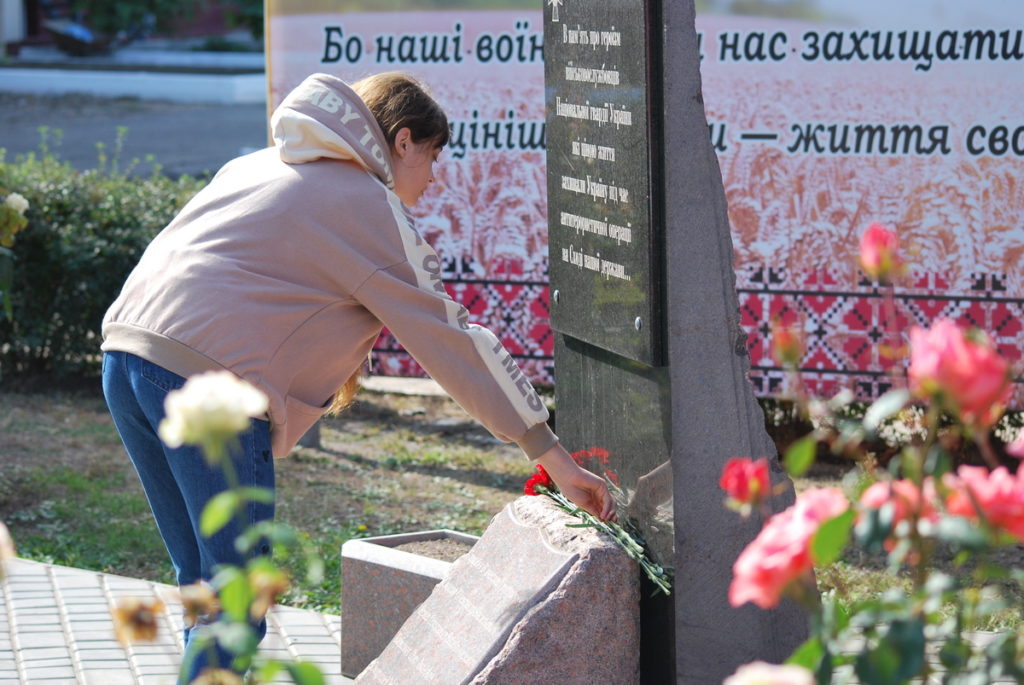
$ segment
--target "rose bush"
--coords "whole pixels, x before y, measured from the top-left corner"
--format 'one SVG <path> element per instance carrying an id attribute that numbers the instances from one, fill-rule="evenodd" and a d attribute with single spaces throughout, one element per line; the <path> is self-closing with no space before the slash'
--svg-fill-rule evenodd
<path id="1" fill-rule="evenodd" d="M 252 682 L 270 682 L 283 670 L 299 685 L 321 685 L 326 681 L 315 664 L 260 658 L 257 635 L 251 621 L 261 619 L 289 587 L 289 577 L 267 556 L 257 555 L 241 567 L 221 564 L 211 582 L 202 581 L 179 588 L 186 626 L 205 625 L 205 632 L 194 639 L 206 650 L 218 645 L 234 655 L 233 668 L 248 672 Z M 265 414 L 269 401 L 261 391 L 228 371 L 192 375 L 180 389 L 168 393 L 165 402 L 165 415 L 158 432 L 162 440 L 172 448 L 187 444 L 200 446 L 208 462 L 223 469 L 227 484 L 240 482 L 228 454 L 235 446 L 238 434 L 249 427 L 250 419 Z M 248 501 L 270 501 L 274 495 L 261 488 L 234 486 L 210 499 L 200 516 L 200 532 L 209 538 L 235 519 L 242 530 L 234 545 L 245 554 L 264 541 L 269 541 L 277 551 L 300 545 L 299 537 L 290 527 L 268 520 L 251 526 L 244 515 Z M 154 640 L 158 626 L 155 616 L 165 608 L 158 603 L 128 599 L 112 612 L 118 636 L 123 643 Z M 192 683 L 244 682 L 230 670 L 207 668 Z M 303 550 L 311 583 L 322 580 L 323 561 L 308 547 Z M 184 663 L 180 672 L 184 678 L 191 664 Z"/>
<path id="2" fill-rule="evenodd" d="M 964 465 L 957 470 L 956 475 L 946 474 L 942 480 L 950 492 L 945 502 L 949 514 L 963 517 L 977 524 L 985 524 L 994 531 L 1003 531 L 1020 541 L 1024 541 L 1024 469 L 1019 469 L 1015 477 L 1002 465 L 991 471 L 986 468 Z"/>
<path id="3" fill-rule="evenodd" d="M 802 359 L 804 349 L 804 342 L 802 333 L 795 327 L 783 325 L 780 321 L 774 321 L 772 328 L 772 346 L 771 350 L 773 358 L 779 365 L 797 367 Z"/>
<path id="4" fill-rule="evenodd" d="M 0 198 L 4 198 L 0 205 L 0 296 L 6 317 L 10 320 L 13 315 L 11 292 L 14 278 L 13 273 L 13 265 L 14 255 L 10 248 L 14 247 L 14 236 L 28 225 L 28 221 L 25 215 L 30 205 L 27 199 L 19 193 L 14 192 L 7 194 L 0 186 Z"/>
<path id="5" fill-rule="evenodd" d="M 41 127 L 39 152 L 8 159 L 0 149 L 0 254 L 10 248 L 10 259 L 0 256 L 0 282 L 8 271 L 11 284 L 9 316 L 0 316 L 0 339 L 9 344 L 0 346 L 0 363 L 6 379 L 95 374 L 99 367 L 98 347 L 102 317 L 150 241 L 205 183 L 206 179 L 166 176 L 155 163 L 151 175 L 137 175 L 138 160 L 119 160 L 126 130 L 120 126 L 112 149 L 98 143 L 97 168 L 81 172 L 59 158 L 55 151 L 60 149 L 61 131 Z M 24 216 L 27 224 L 17 232 L 13 248 L 3 247 L 10 234 L 2 225 L 17 211 L 4 199 L 9 190 L 16 190 L 30 205 Z"/>
<path id="6" fill-rule="evenodd" d="M 841 490 L 833 488 L 818 488 L 808 490 L 798 496 L 794 505 L 770 518 L 754 541 L 741 553 L 733 567 L 733 579 L 729 591 L 729 601 L 734 606 L 739 606 L 749 601 L 763 608 L 771 608 L 777 605 L 784 591 L 789 591 L 802 596 L 809 591 L 813 591 L 812 560 L 810 542 L 822 524 L 842 514 L 850 507 Z"/>
<path id="7" fill-rule="evenodd" d="M 749 602 L 768 609 L 787 596 L 806 605 L 810 616 L 810 637 L 790 658 L 787 665 L 803 667 L 819 684 L 855 681 L 872 685 L 894 685 L 907 682 L 986 683 L 999 679 L 1024 683 L 1024 625 L 996 634 L 983 647 L 971 642 L 969 632 L 1007 604 L 1006 586 L 1024 587 L 1024 570 L 994 563 L 991 556 L 1003 546 L 1024 542 L 1024 467 L 1015 473 L 997 460 L 988 436 L 1004 412 L 1012 391 L 1010 367 L 984 335 L 941 318 L 928 329 L 911 329 L 905 379 L 894 373 L 894 389 L 881 397 L 859 418 L 847 410 L 852 392 L 826 400 L 807 396 L 796 372 L 802 354 L 791 350 L 780 356 L 794 377 L 796 400 L 816 430 L 788 447 L 782 461 L 793 477 L 809 469 L 822 442 L 838 458 L 851 458 L 854 467 L 841 488 L 812 489 L 800 494 L 792 507 L 768 519 L 760 533 L 737 558 L 728 600 L 736 607 Z M 908 586 L 863 599 L 847 596 L 839 588 L 817 595 L 812 568 L 828 568 L 851 547 L 883 557 L 890 571 L 907 577 Z M 884 282 L 897 275 L 901 263 L 895 235 L 880 225 L 872 225 L 863 236 L 861 264 L 870 277 Z M 914 417 L 910 440 L 883 469 L 874 458 L 868 446 L 880 436 L 886 423 L 897 415 Z M 989 466 L 962 465 L 954 470 L 951 446 L 972 440 Z M 729 496 L 743 495 L 741 469 L 730 459 L 720 483 Z M 782 676 L 741 679 L 749 665 L 730 678 L 727 683 L 786 683 Z M 951 575 L 933 563 L 940 548 L 950 554 L 959 571 Z M 1024 457 L 1023 430 L 1006 448 L 1010 456 Z M 890 285 L 885 300 L 891 309 L 892 294 Z M 778 344 L 789 346 L 793 342 L 784 336 Z"/>
<path id="8" fill-rule="evenodd" d="M 934 504 L 936 494 L 934 482 L 931 478 L 926 478 L 921 486 L 908 479 L 875 482 L 864 491 L 859 500 L 861 508 L 866 510 L 879 511 L 886 507 L 893 527 L 909 519 L 937 521 L 939 513 Z"/>
<path id="9" fill-rule="evenodd" d="M 1009 374 L 1009 364 L 993 349 L 982 334 L 976 333 L 972 336 L 948 319 L 938 319 L 929 331 L 915 326 L 910 332 L 912 354 L 908 371 L 911 391 L 918 397 L 936 401 L 952 414 L 958 414 L 965 425 L 980 430 L 987 430 L 999 419 L 1012 392 Z"/>

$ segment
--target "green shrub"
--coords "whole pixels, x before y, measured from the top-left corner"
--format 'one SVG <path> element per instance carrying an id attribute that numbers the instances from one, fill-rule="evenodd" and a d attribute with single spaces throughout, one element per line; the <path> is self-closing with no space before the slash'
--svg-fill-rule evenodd
<path id="1" fill-rule="evenodd" d="M 131 175 L 134 163 L 125 170 L 118 166 L 118 156 L 125 132 L 121 128 L 110 159 L 100 144 L 98 169 L 80 172 L 58 159 L 48 148 L 48 138 L 61 134 L 41 129 L 43 141 L 39 153 L 19 156 L 11 163 L 0 148 L 0 185 L 24 196 L 29 201 L 28 226 L 18 234 L 13 247 L 13 319 L 0 318 L 0 370 L 5 380 L 12 376 L 71 375 L 93 373 L 98 369 L 101 319 L 150 240 L 207 181 L 184 176 L 174 180 L 162 174 L 158 165 L 146 178 Z"/>
<path id="2" fill-rule="evenodd" d="M 114 3 L 107 0 L 75 0 L 73 7 L 75 11 L 83 13 L 87 24 L 94 29 L 108 36 L 114 36 L 120 33 L 132 34 L 149 29 L 155 29 L 159 31 L 170 31 L 189 22 L 196 12 L 198 4 L 195 0 L 120 0 Z"/>
<path id="3" fill-rule="evenodd" d="M 237 0 L 227 5 L 226 19 L 229 26 L 247 29 L 254 39 L 262 40 L 264 32 L 264 5 L 263 0 Z"/>

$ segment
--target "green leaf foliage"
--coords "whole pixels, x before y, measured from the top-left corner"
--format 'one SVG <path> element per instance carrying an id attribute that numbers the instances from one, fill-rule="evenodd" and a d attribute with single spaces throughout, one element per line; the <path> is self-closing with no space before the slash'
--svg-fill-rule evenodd
<path id="1" fill-rule="evenodd" d="M 817 446 L 817 437 L 812 433 L 796 441 L 787 448 L 783 459 L 785 467 L 790 476 L 796 478 L 803 476 L 814 462 Z"/>
<path id="2" fill-rule="evenodd" d="M 815 564 L 820 566 L 830 564 L 839 559 L 840 556 L 850 540 L 855 517 L 855 512 L 851 509 L 827 521 L 819 527 L 811 542 L 811 556 Z"/>
<path id="3" fill-rule="evenodd" d="M 275 549 L 284 554 L 288 549 L 297 547 L 299 543 L 298 535 L 293 527 L 271 521 L 264 521 L 248 527 L 237 537 L 235 545 L 237 550 L 244 555 L 265 541 L 269 542 Z"/>
<path id="4" fill-rule="evenodd" d="M 253 599 L 253 593 L 246 574 L 240 569 L 236 567 L 227 567 L 217 574 L 212 583 L 218 590 L 218 594 L 223 612 L 231 621 L 240 622 L 247 622 L 249 614 L 249 608 Z"/>
<path id="5" fill-rule="evenodd" d="M 216 640 L 222 648 L 235 655 L 242 655 L 255 652 L 258 645 L 258 641 L 255 631 L 250 624 L 238 622 L 233 623 L 225 622 L 215 622 L 211 627 Z"/>
<path id="6" fill-rule="evenodd" d="M 843 601 L 838 597 L 836 592 L 834 590 L 822 593 L 821 600 L 821 618 L 822 624 L 827 634 L 837 634 L 846 629 L 850 622 L 850 614 Z"/>
<path id="7" fill-rule="evenodd" d="M 937 478 L 953 470 L 953 459 L 948 450 L 944 449 L 940 443 L 936 443 L 929 450 L 923 462 L 923 473 Z"/>
<path id="8" fill-rule="evenodd" d="M 260 664 L 255 669 L 255 682 L 268 683 L 273 681 L 277 675 L 285 668 L 282 662 L 275 660 L 270 660 Z"/>
<path id="9" fill-rule="evenodd" d="M 263 38 L 264 24 L 264 0 L 237 0 L 226 8 L 227 10 L 226 18 L 229 25 L 245 28 L 249 31 L 253 38 L 258 39 Z"/>
<path id="10" fill-rule="evenodd" d="M 200 532 L 205 537 L 209 537 L 215 534 L 228 524 L 241 504 L 241 499 L 237 491 L 231 490 L 218 494 L 209 501 L 202 512 L 200 520 Z"/>
<path id="11" fill-rule="evenodd" d="M 266 488 L 252 487 L 240 487 L 235 490 L 238 494 L 241 501 L 262 503 L 271 505 L 274 501 L 274 492 Z"/>
<path id="12" fill-rule="evenodd" d="M 891 621 L 887 631 L 876 646 L 864 648 L 855 662 L 855 673 L 862 682 L 877 685 L 900 685 L 906 682 L 920 671 L 924 663 L 925 636 L 923 622 L 918 619 L 900 620 Z"/>
<path id="13" fill-rule="evenodd" d="M 307 662 L 286 663 L 286 667 L 294 682 L 298 685 L 324 685 L 325 681 L 324 677 L 320 671 L 314 664 Z"/>
<path id="14" fill-rule="evenodd" d="M 812 636 L 797 648 L 790 657 L 786 660 L 786 664 L 801 666 L 815 672 L 826 654 L 826 648 L 822 643 L 818 636 Z"/>
<path id="15" fill-rule="evenodd" d="M 950 639 L 941 645 L 938 654 L 940 662 L 946 669 L 953 670 L 959 670 L 964 668 L 968 663 L 972 653 L 969 645 L 960 639 L 960 635 L 955 635 Z"/>
<path id="16" fill-rule="evenodd" d="M 894 510 L 891 505 L 887 504 L 879 509 L 866 509 L 861 518 L 857 523 L 854 530 L 857 540 L 866 550 L 876 552 L 881 551 L 885 541 L 892 529 L 892 519 Z"/>
<path id="17" fill-rule="evenodd" d="M 984 532 L 970 521 L 962 517 L 950 516 L 942 518 L 937 527 L 937 536 L 939 540 L 948 544 L 954 549 L 973 550 L 981 550 L 986 547 L 987 541 Z"/>
<path id="18" fill-rule="evenodd" d="M 14 274 L 13 269 L 13 252 L 6 248 L 0 246 L 0 297 L 4 313 L 8 320 L 13 319 L 13 308 L 11 294 L 11 286 L 13 283 Z"/>
<path id="19" fill-rule="evenodd" d="M 89 26 L 107 36 L 113 36 L 121 31 L 130 35 L 143 31 L 150 26 L 166 31 L 179 27 L 182 21 L 186 21 L 195 13 L 198 3 L 194 0 L 119 0 L 113 3 L 106 0 L 76 0 L 73 4 L 75 10 L 83 13 Z"/>
<path id="20" fill-rule="evenodd" d="M 88 171 L 78 171 L 49 152 L 44 143 L 40 155 L 20 156 L 8 162 L 0 149 L 0 186 L 22 195 L 30 202 L 27 227 L 18 234 L 12 249 L 11 319 L 0 317 L 0 339 L 9 344 L 0 347 L 0 362 L 6 379 L 16 376 L 71 375 L 95 373 L 99 366 L 100 327 L 104 313 L 117 296 L 127 276 L 150 241 L 206 182 L 184 176 L 174 180 L 156 171 L 145 177 L 134 176 L 112 164 Z"/>

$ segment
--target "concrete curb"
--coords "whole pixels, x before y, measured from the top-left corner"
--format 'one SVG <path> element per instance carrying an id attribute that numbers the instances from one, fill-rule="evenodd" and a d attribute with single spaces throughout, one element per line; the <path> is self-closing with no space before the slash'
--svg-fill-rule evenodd
<path id="1" fill-rule="evenodd" d="M 137 97 L 142 99 L 221 104 L 243 104 L 266 103 L 267 85 L 265 74 L 221 74 L 165 73 L 138 71 L 85 70 L 26 68 L 0 68 L 0 91 L 41 94 L 84 93 L 109 97 Z"/>
<path id="2" fill-rule="evenodd" d="M 368 376 L 361 379 L 361 387 L 371 392 L 426 396 L 447 396 L 448 394 L 435 380 L 427 378 L 417 378 L 378 376 Z"/>

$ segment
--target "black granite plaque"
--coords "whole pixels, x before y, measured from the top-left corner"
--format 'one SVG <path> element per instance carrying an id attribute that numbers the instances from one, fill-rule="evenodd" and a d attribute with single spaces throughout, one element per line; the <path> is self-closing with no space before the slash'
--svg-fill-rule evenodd
<path id="1" fill-rule="evenodd" d="M 551 326 L 557 331 L 649 366 L 660 363 L 660 260 L 655 258 L 652 233 L 650 93 L 648 67 L 647 14 L 644 0 L 545 0 L 545 78 L 546 86 L 549 258 L 551 289 Z"/>
<path id="2" fill-rule="evenodd" d="M 674 566 L 673 503 L 671 452 L 671 390 L 666 367 L 647 366 L 558 333 L 555 344 L 559 380 L 556 387 L 557 431 L 562 442 L 572 450 L 600 451 L 601 459 L 583 459 L 584 465 L 607 479 L 617 501 L 619 520 L 642 536 L 656 562 L 670 569 Z"/>
<path id="3" fill-rule="evenodd" d="M 745 520 L 723 506 L 718 480 L 726 461 L 735 456 L 771 457 L 773 478 L 781 487 L 786 480 L 746 375 L 750 365 L 739 323 L 726 199 L 701 97 L 700 57 L 693 0 L 544 0 L 552 326 L 555 330 L 557 432 L 566 447 L 609 481 L 621 520 L 639 531 L 656 561 L 676 571 L 673 596 L 659 595 L 641 605 L 641 683 L 719 684 L 740 665 L 757 660 L 780 663 L 807 637 L 796 605 L 786 604 L 769 612 L 729 606 L 730 566 L 761 525 L 755 516 Z M 793 503 L 793 489 L 790 483 L 770 504 L 778 512 Z"/>

